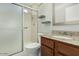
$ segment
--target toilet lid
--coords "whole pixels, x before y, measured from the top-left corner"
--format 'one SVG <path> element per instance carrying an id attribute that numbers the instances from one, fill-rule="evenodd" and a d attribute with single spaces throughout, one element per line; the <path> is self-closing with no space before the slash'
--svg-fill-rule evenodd
<path id="1" fill-rule="evenodd" d="M 35 48 L 40 47 L 40 44 L 38 43 L 32 43 L 28 44 L 24 47 L 27 48 Z"/>

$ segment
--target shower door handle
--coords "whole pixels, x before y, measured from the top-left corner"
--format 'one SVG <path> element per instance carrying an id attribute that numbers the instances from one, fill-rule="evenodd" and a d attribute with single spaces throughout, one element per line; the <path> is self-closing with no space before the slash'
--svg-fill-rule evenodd
<path id="1" fill-rule="evenodd" d="M 28 29 L 28 27 L 24 27 L 24 29 Z"/>

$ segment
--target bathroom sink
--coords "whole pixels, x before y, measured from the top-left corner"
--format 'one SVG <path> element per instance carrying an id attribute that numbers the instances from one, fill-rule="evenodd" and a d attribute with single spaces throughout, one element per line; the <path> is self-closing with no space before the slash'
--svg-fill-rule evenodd
<path id="1" fill-rule="evenodd" d="M 53 36 L 53 37 L 61 39 L 69 39 L 69 40 L 73 38 L 69 37 L 63 36 Z"/>

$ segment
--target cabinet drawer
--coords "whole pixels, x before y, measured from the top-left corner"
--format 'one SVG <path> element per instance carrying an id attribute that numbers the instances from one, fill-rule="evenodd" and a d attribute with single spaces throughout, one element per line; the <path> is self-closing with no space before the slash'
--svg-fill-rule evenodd
<path id="1" fill-rule="evenodd" d="M 41 38 L 41 43 L 51 48 L 54 48 L 54 41 L 48 38 L 42 37 Z"/>
<path id="2" fill-rule="evenodd" d="M 52 56 L 53 54 L 53 50 L 47 47 L 42 45 L 41 48 L 41 55 L 44 56 Z"/>
<path id="3" fill-rule="evenodd" d="M 66 43 L 56 42 L 56 50 L 60 53 L 64 55 L 73 56 L 79 56 L 79 48 L 77 48 L 71 45 Z"/>

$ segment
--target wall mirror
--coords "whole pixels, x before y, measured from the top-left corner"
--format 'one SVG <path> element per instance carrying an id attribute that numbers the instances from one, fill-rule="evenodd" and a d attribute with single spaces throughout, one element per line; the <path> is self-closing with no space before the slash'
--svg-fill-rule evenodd
<path id="1" fill-rule="evenodd" d="M 54 9 L 53 7 L 54 11 L 54 25 L 61 25 L 74 24 L 78 24 L 79 22 L 79 3 L 54 3 L 54 7 L 53 5 Z"/>

